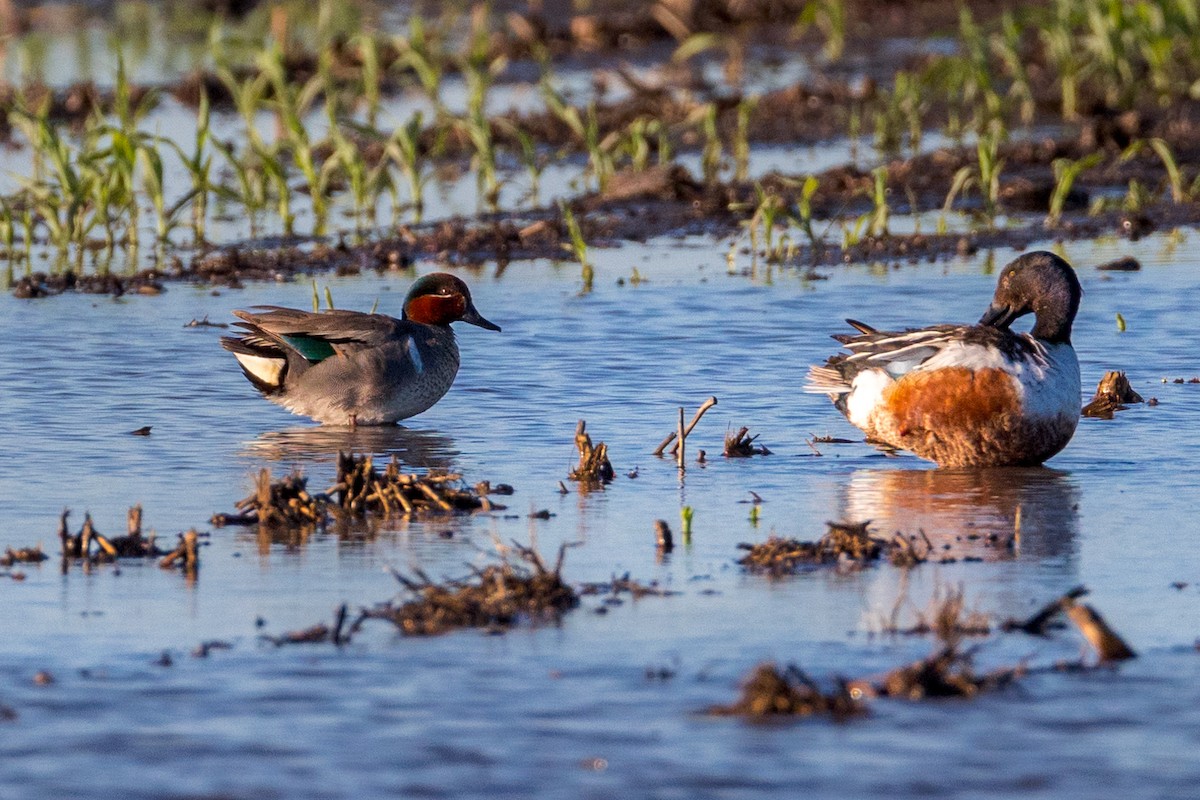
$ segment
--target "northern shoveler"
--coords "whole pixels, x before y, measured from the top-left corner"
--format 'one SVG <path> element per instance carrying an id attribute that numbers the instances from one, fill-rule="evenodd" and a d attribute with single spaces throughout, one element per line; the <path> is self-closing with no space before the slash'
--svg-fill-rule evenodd
<path id="1" fill-rule="evenodd" d="M 1002 270 L 992 303 L 977 325 L 944 325 L 886 333 L 848 319 L 860 334 L 834 335 L 851 353 L 834 355 L 823 365 L 809 368 L 807 392 L 828 393 L 838 409 L 869 438 L 898 449 L 906 449 L 943 466 L 1037 465 L 1059 452 L 1070 441 L 1080 417 L 1081 389 L 1078 361 L 1070 339 L 1082 292 L 1074 270 L 1062 259 L 1048 251 L 1025 253 Z M 1008 329 L 1014 320 L 1032 312 L 1036 320 L 1029 334 L 1017 334 Z"/>
<path id="2" fill-rule="evenodd" d="M 450 324 L 458 320 L 490 330 L 501 331 L 500 327 L 482 317 L 474 308 L 468 287 L 455 276 L 435 272 L 416 281 L 405 298 L 402 318 L 343 310 L 316 312 L 262 305 L 252 311 L 234 311 L 244 332 L 240 336 L 221 338 L 222 346 L 233 353 L 247 378 L 268 399 L 294 412 L 327 424 L 389 425 L 427 410 L 446 394 L 457 374 L 461 359 Z"/>

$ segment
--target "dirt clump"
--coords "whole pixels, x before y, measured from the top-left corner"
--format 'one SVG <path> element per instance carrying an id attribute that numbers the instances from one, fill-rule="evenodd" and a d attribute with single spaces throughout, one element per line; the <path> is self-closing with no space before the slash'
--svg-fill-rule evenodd
<path id="1" fill-rule="evenodd" d="M 1089 403 L 1082 408 L 1081 415 L 1101 419 L 1112 419 L 1117 411 L 1128 409 L 1128 404 L 1144 403 L 1143 397 L 1133 389 L 1124 372 L 1120 371 L 1107 371 L 1099 383 L 1095 395 Z"/>
<path id="2" fill-rule="evenodd" d="M 422 636 L 435 635 L 462 628 L 510 629 L 525 621 L 552 621 L 579 604 L 579 595 L 560 577 L 566 547 L 560 549 L 557 562 L 551 570 L 535 550 L 513 543 L 512 548 L 516 560 L 502 552 L 500 561 L 480 569 L 472 569 L 472 576 L 466 579 L 435 582 L 419 569 L 414 569 L 412 577 L 394 572 L 397 579 L 413 597 L 403 602 L 386 604 L 364 611 L 355 628 L 365 619 L 382 619 L 393 623 L 403 635 Z"/>
<path id="3" fill-rule="evenodd" d="M 806 673 L 793 664 L 780 670 L 775 663 L 767 662 L 756 666 L 743 684 L 741 697 L 731 705 L 710 707 L 706 713 L 716 716 L 738 716 L 756 719 L 776 717 L 826 715 L 839 720 L 868 713 L 860 695 L 856 697 L 846 682 L 840 679 L 832 690 L 825 691 Z"/>
<path id="4" fill-rule="evenodd" d="M 602 442 L 594 446 L 590 436 L 586 431 L 586 422 L 579 419 L 575 433 L 575 443 L 579 453 L 579 464 L 568 473 L 568 479 L 580 483 L 582 488 L 597 488 L 611 482 L 615 477 L 615 471 L 608 457 L 607 445 Z"/>

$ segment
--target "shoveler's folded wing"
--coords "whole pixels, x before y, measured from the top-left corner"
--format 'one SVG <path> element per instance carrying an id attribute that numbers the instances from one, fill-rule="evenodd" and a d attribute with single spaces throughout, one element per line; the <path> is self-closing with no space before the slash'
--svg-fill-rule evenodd
<path id="1" fill-rule="evenodd" d="M 857 335 L 843 334 L 833 336 L 851 352 L 832 356 L 824 365 L 811 367 L 805 391 L 836 394 L 848 391 L 859 373 L 872 369 L 881 370 L 894 379 L 915 370 L 928 366 L 935 366 L 942 360 L 937 356 L 952 353 L 957 366 L 994 366 L 999 358 L 1014 361 L 1042 357 L 1039 346 L 1028 337 L 993 327 L 974 325 L 943 325 L 895 332 L 874 330 L 865 325 L 852 323 L 859 331 L 868 330 Z"/>

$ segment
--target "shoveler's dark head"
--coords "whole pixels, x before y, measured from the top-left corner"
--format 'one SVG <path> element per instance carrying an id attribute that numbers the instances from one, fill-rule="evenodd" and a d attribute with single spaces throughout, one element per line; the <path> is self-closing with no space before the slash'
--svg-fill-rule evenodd
<path id="1" fill-rule="evenodd" d="M 456 277 L 446 273 L 432 273 L 418 279 L 410 289 L 405 299 L 403 310 L 403 319 L 423 324 L 448 326 L 452 322 L 461 321 L 490 330 L 501 331 L 500 327 L 481 316 L 474 307 L 469 290 L 465 283 Z"/>
<path id="2" fill-rule="evenodd" d="M 992 303 L 981 319 L 979 324 L 1007 329 L 1015 319 L 1030 313 L 1035 314 L 1035 323 L 1031 331 L 1032 337 L 1053 343 L 1069 343 L 1073 321 L 1077 313 L 1082 293 L 1081 287 L 1073 268 L 1064 260 L 1051 252 L 1035 251 L 1021 256 L 1004 268 L 1000 276 Z"/>

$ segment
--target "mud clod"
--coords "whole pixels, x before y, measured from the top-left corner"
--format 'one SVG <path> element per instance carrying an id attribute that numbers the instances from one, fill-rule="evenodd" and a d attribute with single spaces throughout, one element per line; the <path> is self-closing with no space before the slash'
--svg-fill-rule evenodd
<path id="1" fill-rule="evenodd" d="M 859 523 L 828 523 L 827 533 L 814 543 L 771 535 L 765 542 L 756 544 L 740 543 L 739 548 L 749 552 L 738 561 L 747 571 L 777 577 L 792 574 L 804 568 L 835 563 L 843 559 L 862 565 L 877 560 L 883 552 L 883 542 L 872 536 L 868 529 L 869 522 Z"/>
<path id="2" fill-rule="evenodd" d="M 773 662 L 766 662 L 755 668 L 743 685 L 741 698 L 732 705 L 711 707 L 707 713 L 718 716 L 740 716 L 754 718 L 825 715 L 840 719 L 866 714 L 867 710 L 860 699 L 856 698 L 845 681 L 839 679 L 833 690 L 825 691 L 806 673 L 792 664 L 781 670 Z"/>
<path id="3" fill-rule="evenodd" d="M 575 481 L 586 487 L 601 486 L 611 482 L 615 476 L 615 471 L 607 455 L 607 445 L 602 442 L 594 446 L 590 437 L 586 432 L 586 421 L 578 420 L 575 435 L 575 443 L 579 453 L 579 462 L 576 468 L 569 472 L 568 479 Z"/>
<path id="4" fill-rule="evenodd" d="M 725 457 L 750 457 L 756 455 L 770 455 L 771 451 L 764 445 L 755 445 L 759 435 L 749 436 L 749 428 L 744 426 L 734 431 L 727 431 L 725 438 L 723 453 Z"/>
<path id="5" fill-rule="evenodd" d="M 1082 408 L 1081 415 L 1101 419 L 1112 419 L 1116 411 L 1125 410 L 1128 404 L 1143 403 L 1143 398 L 1132 387 L 1123 371 L 1107 371 L 1099 383 L 1095 395 L 1089 403 Z"/>
<path id="6" fill-rule="evenodd" d="M 1141 270 L 1141 264 L 1137 259 L 1131 256 L 1125 256 L 1097 266 L 1096 269 L 1102 271 L 1113 271 L 1128 272 Z"/>
<path id="7" fill-rule="evenodd" d="M 15 549 L 7 548 L 3 556 L 0 556 L 0 567 L 10 567 L 18 563 L 40 563 L 50 557 L 42 551 L 40 544 L 34 546 Z"/>

